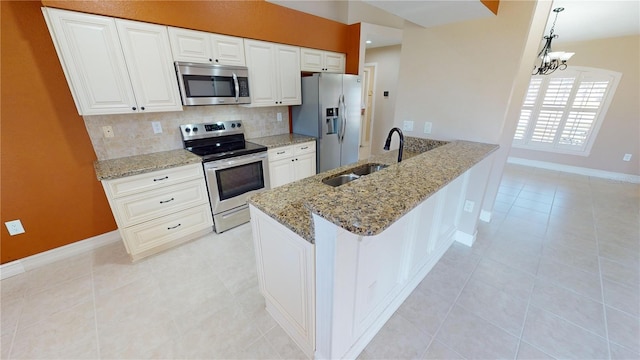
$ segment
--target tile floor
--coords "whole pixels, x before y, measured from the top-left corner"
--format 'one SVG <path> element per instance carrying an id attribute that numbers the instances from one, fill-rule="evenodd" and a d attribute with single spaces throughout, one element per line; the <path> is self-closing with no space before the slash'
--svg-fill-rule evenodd
<path id="1" fill-rule="evenodd" d="M 471 248 L 455 244 L 360 355 L 361 359 L 432 359 L 495 358 L 526 359 L 568 358 L 583 359 L 640 359 L 640 193 L 637 185 L 518 166 L 507 165 L 491 223 L 481 223 L 476 244 Z M 250 225 L 244 225 L 221 235 L 213 234 L 132 265 L 120 242 L 77 257 L 1 281 L 1 358 L 18 359 L 70 358 L 105 359 L 180 358 L 299 359 L 304 355 L 263 309 L 264 303 L 258 291 Z"/>

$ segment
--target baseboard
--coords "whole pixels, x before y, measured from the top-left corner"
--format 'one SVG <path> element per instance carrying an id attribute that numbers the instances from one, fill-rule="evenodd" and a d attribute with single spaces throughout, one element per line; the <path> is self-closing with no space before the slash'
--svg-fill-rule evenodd
<path id="1" fill-rule="evenodd" d="M 491 211 L 481 210 L 479 217 L 479 221 L 480 220 L 487 223 L 491 222 L 492 213 Z"/>
<path id="2" fill-rule="evenodd" d="M 640 183 L 640 176 L 631 174 L 620 173 L 588 168 L 567 165 L 541 161 L 532 160 L 514 157 L 508 157 L 507 162 L 511 164 L 514 164 L 540 168 L 549 170 L 558 171 L 582 175 L 595 177 L 619 181 L 634 183 Z"/>
<path id="3" fill-rule="evenodd" d="M 472 246 L 476 239 L 477 234 L 477 230 L 474 234 L 470 234 L 460 231 L 461 230 L 456 230 L 454 237 L 455 241 L 470 247 Z"/>
<path id="4" fill-rule="evenodd" d="M 48 264 L 75 256 L 104 246 L 121 240 L 118 230 L 106 233 L 57 248 L 8 263 L 0 265 L 0 280 L 5 279 Z"/>

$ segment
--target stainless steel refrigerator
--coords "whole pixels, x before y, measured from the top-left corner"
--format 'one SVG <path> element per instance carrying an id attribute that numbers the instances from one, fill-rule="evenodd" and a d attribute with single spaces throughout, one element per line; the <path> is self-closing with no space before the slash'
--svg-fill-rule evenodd
<path id="1" fill-rule="evenodd" d="M 317 73 L 312 76 L 302 77 L 302 105 L 292 107 L 292 132 L 299 134 L 317 137 L 317 169 L 318 173 L 358 161 L 360 128 L 361 120 L 361 84 L 359 76 L 355 75 Z"/>

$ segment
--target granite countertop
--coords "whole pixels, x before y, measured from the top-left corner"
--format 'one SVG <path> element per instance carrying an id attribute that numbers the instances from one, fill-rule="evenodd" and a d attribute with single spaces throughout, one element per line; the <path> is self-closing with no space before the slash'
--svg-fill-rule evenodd
<path id="1" fill-rule="evenodd" d="M 312 212 L 355 234 L 369 236 L 378 234 L 423 201 L 494 151 L 498 149 L 498 145 L 464 141 L 444 142 L 406 137 L 402 163 L 397 163 L 397 150 L 374 156 L 362 161 L 335 169 L 252 196 L 249 202 L 305 239 L 313 243 L 314 239 Z M 321 182 L 322 179 L 345 172 L 349 169 L 368 162 L 385 163 L 390 167 L 338 187 L 332 187 Z"/>
<path id="2" fill-rule="evenodd" d="M 105 180 L 119 178 L 158 170 L 201 162 L 202 161 L 200 157 L 184 149 L 173 150 L 154 153 L 107 160 L 95 160 L 94 166 L 98 180 Z"/>
<path id="3" fill-rule="evenodd" d="M 265 146 L 268 148 L 273 148 L 311 141 L 317 140 L 313 137 L 304 135 L 294 134 L 282 134 L 280 135 L 276 135 L 264 137 L 248 139 L 246 140 L 254 143 Z"/>

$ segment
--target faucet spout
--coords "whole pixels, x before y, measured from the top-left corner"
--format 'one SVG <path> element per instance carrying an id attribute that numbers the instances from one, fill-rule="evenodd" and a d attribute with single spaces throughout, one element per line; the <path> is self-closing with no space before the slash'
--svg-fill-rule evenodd
<path id="1" fill-rule="evenodd" d="M 390 131 L 386 139 L 385 144 L 383 149 L 385 150 L 389 150 L 390 148 L 391 138 L 393 133 L 396 132 L 398 133 L 400 142 L 399 146 L 398 155 L 398 162 L 402 162 L 403 147 L 404 143 L 404 139 L 402 131 L 397 127 L 393 127 Z"/>

